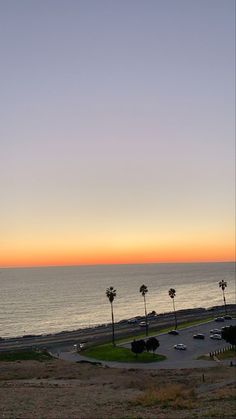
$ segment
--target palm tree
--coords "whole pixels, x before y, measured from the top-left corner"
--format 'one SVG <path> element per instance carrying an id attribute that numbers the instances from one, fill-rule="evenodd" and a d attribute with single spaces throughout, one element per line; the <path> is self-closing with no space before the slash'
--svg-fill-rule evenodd
<path id="1" fill-rule="evenodd" d="M 225 292 L 224 293 L 226 286 L 227 288 L 227 282 L 223 280 L 222 279 L 219 283 L 219 287 L 221 288 L 223 293 L 223 297 L 225 309 L 225 313 L 227 316 L 227 309 L 226 305 Z"/>
<path id="2" fill-rule="evenodd" d="M 111 309 L 112 323 L 112 340 L 113 346 L 115 346 L 115 342 L 114 325 L 114 321 L 113 304 L 114 299 L 116 296 L 116 289 L 115 291 L 114 287 L 110 286 L 110 287 L 106 289 L 106 295 L 109 300 L 109 301 L 111 305 Z"/>
<path id="3" fill-rule="evenodd" d="M 145 316 L 146 326 L 146 336 L 148 336 L 148 327 L 147 316 L 146 301 L 146 294 L 148 291 L 148 290 L 147 286 L 143 284 L 140 288 L 140 292 L 142 295 L 144 299 Z"/>
<path id="4" fill-rule="evenodd" d="M 174 299 L 176 295 L 176 290 L 172 288 L 170 288 L 168 294 L 169 292 L 169 295 L 173 302 L 173 307 L 175 319 L 175 331 L 177 328 L 177 320 L 175 308 L 175 303 Z"/>

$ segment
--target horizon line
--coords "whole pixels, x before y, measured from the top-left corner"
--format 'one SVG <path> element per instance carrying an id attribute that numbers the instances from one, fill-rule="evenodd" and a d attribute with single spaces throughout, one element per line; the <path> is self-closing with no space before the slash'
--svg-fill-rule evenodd
<path id="1" fill-rule="evenodd" d="M 132 262 L 128 263 L 95 263 L 69 264 L 64 264 L 60 265 L 56 264 L 46 265 L 18 265 L 0 266 L 0 269 L 14 269 L 41 268 L 72 267 L 85 267 L 106 266 L 114 266 L 135 265 L 152 265 L 163 264 L 161 265 L 168 264 L 200 264 L 221 263 L 236 263 L 236 260 L 220 260 L 214 261 L 215 260 L 211 260 L 207 261 L 186 261 L 154 262 L 144 262 L 136 263 Z"/>

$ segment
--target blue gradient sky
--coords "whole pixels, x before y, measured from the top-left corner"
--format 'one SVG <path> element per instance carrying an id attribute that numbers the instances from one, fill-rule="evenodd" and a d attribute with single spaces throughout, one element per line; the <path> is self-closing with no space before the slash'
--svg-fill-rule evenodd
<path id="1" fill-rule="evenodd" d="M 0 27 L 1 67 L 0 71 L 1 105 L 0 149 L 1 153 L 0 183 L 1 195 L 0 246 L 2 266 L 41 264 L 172 261 L 179 260 L 232 260 L 234 253 L 234 121 L 235 69 L 234 60 L 235 4 L 233 0 L 130 0 L 110 1 L 48 0 L 34 1 L 0 0 Z"/>

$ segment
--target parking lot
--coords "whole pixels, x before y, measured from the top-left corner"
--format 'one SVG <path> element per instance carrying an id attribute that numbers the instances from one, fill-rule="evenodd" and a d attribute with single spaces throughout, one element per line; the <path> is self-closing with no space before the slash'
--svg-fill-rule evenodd
<path id="1" fill-rule="evenodd" d="M 209 360 L 198 359 L 201 355 L 205 355 L 228 346 L 230 345 L 224 340 L 212 340 L 210 337 L 210 331 L 213 329 L 220 329 L 225 326 L 236 325 L 236 318 L 231 320 L 226 320 L 221 323 L 210 321 L 206 323 L 187 327 L 179 330 L 179 335 L 169 335 L 168 333 L 158 334 L 156 336 L 159 341 L 160 345 L 157 352 L 166 356 L 166 360 L 158 362 L 146 363 L 136 363 L 108 361 L 101 361 L 101 364 L 117 368 L 153 369 L 175 369 L 198 368 L 213 367 L 217 365 L 217 362 L 213 360 Z M 76 362 L 80 361 L 84 362 L 91 361 L 96 361 L 96 359 L 86 358 L 81 354 L 74 351 L 59 351 L 58 356 L 62 359 Z M 186 345 L 186 350 L 178 350 L 174 349 L 174 345 L 181 344 L 179 343 Z M 199 334 L 205 334 L 205 339 L 203 340 L 194 339 L 192 335 Z M 119 345 L 131 349 L 131 342 L 129 343 L 120 344 Z M 229 365 L 231 360 L 220 361 L 219 364 Z"/>
<path id="2" fill-rule="evenodd" d="M 167 356 L 166 360 L 156 364 L 158 364 L 159 368 L 190 368 L 198 366 L 212 366 L 212 361 L 208 361 L 198 360 L 197 358 L 201 356 L 225 347 L 229 345 L 223 340 L 212 340 L 210 337 L 210 330 L 215 329 L 220 329 L 225 326 L 236 325 L 236 318 L 231 320 L 226 320 L 222 322 L 211 321 L 206 323 L 188 327 L 184 329 L 179 329 L 179 335 L 169 335 L 168 333 L 158 334 L 156 336 L 159 341 L 160 345 L 157 351 L 159 353 Z M 179 344 L 180 343 L 186 345 L 186 350 L 178 350 L 174 349 L 174 345 Z M 194 339 L 192 336 L 199 333 L 205 335 L 205 339 L 203 340 Z M 130 347 L 130 344 L 126 344 L 125 347 Z"/>

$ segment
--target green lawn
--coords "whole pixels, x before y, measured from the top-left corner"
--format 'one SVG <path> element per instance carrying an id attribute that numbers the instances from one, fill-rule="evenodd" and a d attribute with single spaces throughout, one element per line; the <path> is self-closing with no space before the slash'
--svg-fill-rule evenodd
<path id="1" fill-rule="evenodd" d="M 4 353 L 0 353 L 0 361 L 10 361 L 8 362 L 21 361 L 30 360 L 43 361 L 47 360 L 52 359 L 52 356 L 46 352 L 36 351 L 32 350 L 30 351 L 19 351 Z"/>
<path id="2" fill-rule="evenodd" d="M 105 344 L 92 347 L 85 350 L 80 354 L 82 355 L 93 358 L 97 360 L 109 361 L 126 362 L 131 362 L 135 363 L 140 362 L 145 363 L 161 361 L 167 358 L 163 355 L 148 353 L 149 352 L 144 352 L 136 357 L 136 356 L 130 349 L 119 347 L 120 346 L 113 347 L 113 345 L 109 343 L 110 344 Z"/>

